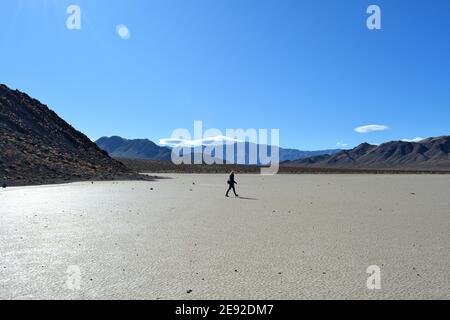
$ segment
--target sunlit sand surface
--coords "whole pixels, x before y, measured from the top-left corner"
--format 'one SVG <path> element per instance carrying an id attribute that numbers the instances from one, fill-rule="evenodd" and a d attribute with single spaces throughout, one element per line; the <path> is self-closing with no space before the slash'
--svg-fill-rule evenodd
<path id="1" fill-rule="evenodd" d="M 305 299 L 316 298 L 339 299 L 450 298 L 450 175 L 313 175 L 279 175 L 271 177 L 256 175 L 237 175 L 237 191 L 243 198 L 225 197 L 227 175 L 164 175 L 171 178 L 150 182 L 101 182 L 0 189 L 0 298 L 7 299 L 238 299 Z M 381 290 L 369 290 L 366 285 L 368 275 L 366 271 L 371 264 L 381 267 Z M 73 280 L 70 265 L 80 269 L 80 287 L 68 289 L 68 284 Z"/>

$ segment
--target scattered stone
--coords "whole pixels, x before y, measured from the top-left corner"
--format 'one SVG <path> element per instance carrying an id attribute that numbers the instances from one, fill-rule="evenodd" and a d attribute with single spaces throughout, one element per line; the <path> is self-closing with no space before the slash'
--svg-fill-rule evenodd
<path id="1" fill-rule="evenodd" d="M 193 290 L 187 290 L 186 293 L 188 294 L 192 293 Z"/>

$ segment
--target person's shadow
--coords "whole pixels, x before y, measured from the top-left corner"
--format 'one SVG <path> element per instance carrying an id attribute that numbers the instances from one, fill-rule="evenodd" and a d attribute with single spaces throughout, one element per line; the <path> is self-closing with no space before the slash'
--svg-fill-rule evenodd
<path id="1" fill-rule="evenodd" d="M 238 199 L 246 200 L 250 200 L 254 201 L 259 200 L 255 198 L 243 197 L 239 196 Z"/>

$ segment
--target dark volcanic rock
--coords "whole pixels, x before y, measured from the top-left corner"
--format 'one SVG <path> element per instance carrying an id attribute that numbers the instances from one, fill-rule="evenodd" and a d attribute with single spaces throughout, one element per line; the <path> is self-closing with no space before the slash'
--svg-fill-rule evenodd
<path id="1" fill-rule="evenodd" d="M 9 186 L 16 185 L 39 184 L 80 180 L 89 180 L 93 179 L 102 180 L 133 178 L 141 178 L 118 161 L 109 157 L 107 153 L 101 150 L 87 137 L 72 127 L 54 112 L 40 102 L 17 90 L 12 90 L 4 85 L 0 85 L 0 184 Z"/>

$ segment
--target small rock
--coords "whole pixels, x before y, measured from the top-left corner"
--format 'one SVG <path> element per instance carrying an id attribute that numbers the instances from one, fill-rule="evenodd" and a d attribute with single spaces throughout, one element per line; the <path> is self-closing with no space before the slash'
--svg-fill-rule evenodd
<path id="1" fill-rule="evenodd" d="M 187 290 L 186 293 L 188 294 L 192 293 L 193 290 Z"/>

